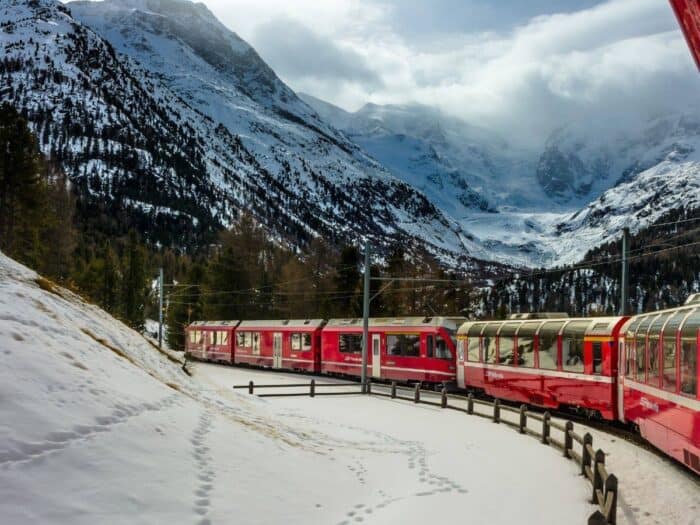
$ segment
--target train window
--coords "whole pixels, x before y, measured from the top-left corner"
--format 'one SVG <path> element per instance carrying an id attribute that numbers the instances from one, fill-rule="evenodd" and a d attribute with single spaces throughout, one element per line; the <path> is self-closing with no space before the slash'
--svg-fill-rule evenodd
<path id="1" fill-rule="evenodd" d="M 417 334 L 389 334 L 387 337 L 387 341 L 388 355 L 393 356 L 397 356 L 416 357 L 420 356 L 420 336 Z"/>
<path id="2" fill-rule="evenodd" d="M 496 363 L 496 336 L 485 336 L 482 343 L 483 347 L 483 361 L 486 363 Z"/>
<path id="3" fill-rule="evenodd" d="M 236 332 L 236 345 L 241 348 L 244 347 L 245 343 L 245 337 L 243 332 Z"/>
<path id="4" fill-rule="evenodd" d="M 518 361 L 518 366 L 529 367 L 535 367 L 535 335 L 541 323 L 542 322 L 528 323 L 527 322 L 522 324 L 517 333 Z"/>
<path id="5" fill-rule="evenodd" d="M 478 362 L 480 359 L 480 353 L 479 336 L 473 336 L 468 338 L 467 342 L 468 346 L 468 361 L 474 362 Z"/>
<path id="6" fill-rule="evenodd" d="M 593 373 L 598 375 L 602 373 L 602 344 L 603 343 L 599 342 L 592 343 L 593 365 Z"/>
<path id="7" fill-rule="evenodd" d="M 291 347 L 292 351 L 300 351 L 301 349 L 301 334 L 297 333 L 293 333 L 292 335 L 291 333 Z"/>
<path id="8" fill-rule="evenodd" d="M 635 343 L 636 371 L 636 379 L 641 382 L 645 382 L 646 366 L 646 336 L 649 326 L 654 318 L 653 314 L 644 317 L 637 327 L 635 334 Z"/>
<path id="9" fill-rule="evenodd" d="M 443 359 L 450 360 L 453 358 L 452 352 L 449 347 L 445 339 L 438 335 L 437 337 L 435 357 L 439 359 Z"/>
<path id="10" fill-rule="evenodd" d="M 249 348 L 252 346 L 252 332 L 244 332 L 244 347 Z"/>
<path id="11" fill-rule="evenodd" d="M 499 363 L 509 365 L 513 365 L 514 354 L 513 350 L 514 348 L 515 340 L 513 337 L 505 336 L 499 336 Z"/>
<path id="12" fill-rule="evenodd" d="M 664 334 L 663 347 L 663 388 L 674 393 L 676 390 L 676 344 L 675 331 L 673 337 L 670 337 Z"/>
<path id="13" fill-rule="evenodd" d="M 482 338 L 482 345 L 483 361 L 486 363 L 496 363 L 496 336 L 502 323 L 488 323 L 483 331 Z"/>
<path id="14" fill-rule="evenodd" d="M 543 325 L 539 332 L 539 367 L 543 369 L 556 370 L 558 367 L 558 335 L 564 324 L 563 322 L 548 322 Z"/>
<path id="15" fill-rule="evenodd" d="M 220 345 L 227 345 L 229 340 L 229 333 L 226 331 L 221 331 L 220 334 Z"/>
<path id="16" fill-rule="evenodd" d="M 567 371 L 579 373 L 584 373 L 584 334 L 590 325 L 590 321 L 574 321 L 569 323 L 565 326 L 562 341 L 562 368 Z"/>
<path id="17" fill-rule="evenodd" d="M 252 333 L 252 346 L 253 354 L 256 355 L 260 355 L 260 334 L 259 332 L 256 332 Z"/>
<path id="18" fill-rule="evenodd" d="M 658 386 L 659 372 L 659 365 L 658 360 L 660 339 L 658 333 L 649 334 L 647 341 L 647 355 L 648 359 L 647 378 L 647 384 Z"/>
<path id="19" fill-rule="evenodd" d="M 700 310 L 695 310 L 686 321 L 683 326 L 681 332 L 680 364 L 681 368 L 681 382 L 680 389 L 683 394 L 689 395 L 695 397 L 698 391 L 698 332 L 700 329 Z"/>
<path id="20" fill-rule="evenodd" d="M 305 351 L 311 350 L 312 346 L 312 335 L 309 333 L 303 333 L 301 334 L 302 342 L 302 350 Z"/>
<path id="21" fill-rule="evenodd" d="M 627 378 L 633 379 L 634 375 L 634 368 L 635 364 L 634 359 L 634 336 L 628 333 L 625 339 L 624 347 L 626 355 L 626 369 L 625 374 Z"/>
<path id="22" fill-rule="evenodd" d="M 353 334 L 341 334 L 339 337 L 339 351 L 342 353 L 361 353 L 362 343 L 362 336 Z"/>
<path id="23" fill-rule="evenodd" d="M 431 359 L 434 355 L 434 339 L 433 335 L 427 335 L 426 339 L 427 351 L 427 357 Z"/>
<path id="24" fill-rule="evenodd" d="M 196 331 L 189 331 L 189 340 L 192 344 L 196 343 L 197 339 L 197 335 Z"/>
<path id="25" fill-rule="evenodd" d="M 212 331 L 214 332 L 210 332 L 210 340 L 212 345 L 218 345 L 218 338 L 219 332 L 217 331 Z"/>

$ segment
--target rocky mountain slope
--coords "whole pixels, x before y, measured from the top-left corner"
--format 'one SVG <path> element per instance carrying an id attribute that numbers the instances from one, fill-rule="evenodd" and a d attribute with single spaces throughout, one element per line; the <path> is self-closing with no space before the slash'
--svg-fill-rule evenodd
<path id="1" fill-rule="evenodd" d="M 232 222 L 243 209 L 251 211 L 279 241 L 300 247 L 319 234 L 338 244 L 367 236 L 379 244 L 400 240 L 410 247 L 425 247 L 455 265 L 466 256 L 465 237 L 423 194 L 395 177 L 331 127 L 284 85 L 248 45 L 221 25 L 205 7 L 183 0 L 119 0 L 65 6 L 54 0 L 9 0 L 0 6 L 0 101 L 12 103 L 26 115 L 45 152 L 64 167 L 78 188 L 86 215 L 102 217 L 102 229 L 112 232 L 136 226 L 153 242 L 191 248 L 211 241 L 213 231 Z"/>
<path id="2" fill-rule="evenodd" d="M 575 123 L 557 130 L 549 137 L 541 153 L 515 149 L 498 136 L 421 106 L 380 106 L 368 104 L 356 112 L 351 113 L 304 94 L 303 99 L 390 169 L 394 175 L 421 189 L 449 216 L 474 236 L 473 253 L 483 258 L 530 266 L 550 266 L 580 261 L 589 249 L 618 238 L 626 225 L 636 232 L 681 205 L 700 206 L 700 111 L 690 107 L 686 114 L 671 114 L 640 120 L 636 123 Z"/>

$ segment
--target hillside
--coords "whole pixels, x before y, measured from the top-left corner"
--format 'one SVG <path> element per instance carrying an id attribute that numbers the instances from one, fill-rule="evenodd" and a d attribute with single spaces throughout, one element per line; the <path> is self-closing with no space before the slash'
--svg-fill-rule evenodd
<path id="1" fill-rule="evenodd" d="M 1 82 L 0 101 L 9 101 L 26 115 L 46 154 L 62 165 L 79 191 L 81 214 L 109 236 L 136 227 L 152 243 L 190 249 L 210 243 L 216 230 L 231 223 L 243 209 L 251 211 L 277 241 L 301 248 L 318 234 L 337 245 L 370 236 L 380 248 L 389 242 L 403 240 L 408 247 L 425 247 L 454 266 L 460 261 L 470 264 L 465 247 L 466 235 L 420 192 L 397 179 L 327 124 L 282 83 L 249 46 L 221 25 L 204 7 L 182 0 L 100 2 L 67 7 L 55 0 L 8 0 L 0 9 Z"/>

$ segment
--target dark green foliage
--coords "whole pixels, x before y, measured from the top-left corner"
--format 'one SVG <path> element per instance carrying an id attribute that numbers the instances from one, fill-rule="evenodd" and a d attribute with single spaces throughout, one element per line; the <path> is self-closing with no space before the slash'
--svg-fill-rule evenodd
<path id="1" fill-rule="evenodd" d="M 122 315 L 123 319 L 128 325 L 137 330 L 143 330 L 145 318 L 144 315 L 146 301 L 148 293 L 148 282 L 146 272 L 144 256 L 144 250 L 138 241 L 136 233 L 132 231 L 129 236 L 126 256 L 123 265 L 125 270 L 122 282 Z"/>

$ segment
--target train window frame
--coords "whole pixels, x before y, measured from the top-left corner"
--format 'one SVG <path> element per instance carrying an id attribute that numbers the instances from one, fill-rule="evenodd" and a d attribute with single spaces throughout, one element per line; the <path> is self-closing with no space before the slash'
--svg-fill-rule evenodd
<path id="1" fill-rule="evenodd" d="M 567 321 L 550 321 L 542 324 L 537 334 L 538 340 L 537 342 L 538 346 L 538 369 L 547 370 L 559 370 L 560 366 L 560 352 L 561 348 L 560 339 L 561 332 Z M 551 349 L 555 349 L 556 353 L 554 356 L 554 367 L 543 366 L 543 355 L 552 356 Z M 554 346 L 550 343 L 543 352 L 543 337 L 551 338 L 553 337 Z"/>
<path id="2" fill-rule="evenodd" d="M 362 335 L 354 333 L 341 333 L 338 337 L 338 349 L 339 353 L 348 354 L 362 354 Z M 346 341 L 344 345 L 343 343 L 344 339 Z M 353 345 L 348 343 L 353 342 Z"/>
<path id="3" fill-rule="evenodd" d="M 292 352 L 297 351 L 301 351 L 302 347 L 302 344 L 301 333 L 296 332 L 290 334 L 290 347 Z"/>
<path id="4" fill-rule="evenodd" d="M 240 348 L 245 348 L 245 336 L 243 331 L 237 331 L 236 334 L 236 346 Z"/>
<path id="5" fill-rule="evenodd" d="M 414 358 L 421 357 L 421 340 L 420 333 L 416 332 L 391 332 L 386 334 L 386 355 L 392 357 L 409 357 Z M 402 342 L 407 343 L 407 337 L 412 339 L 411 349 L 415 349 L 417 344 L 417 351 L 406 352 L 410 345 L 406 344 L 401 344 L 397 347 L 395 343 Z M 392 353 L 393 348 L 399 348 L 400 353 Z M 397 338 L 393 345 L 391 337 L 392 338 Z"/>

